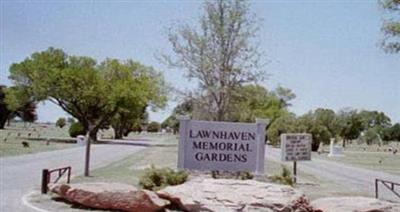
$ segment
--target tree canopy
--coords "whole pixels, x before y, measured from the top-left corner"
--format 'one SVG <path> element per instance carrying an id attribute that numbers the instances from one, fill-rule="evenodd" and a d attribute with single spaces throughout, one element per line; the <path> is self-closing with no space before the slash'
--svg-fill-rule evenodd
<path id="1" fill-rule="evenodd" d="M 36 103 L 30 95 L 23 89 L 17 86 L 7 87 L 3 85 L 0 85 L 0 129 L 4 129 L 4 127 L 7 121 L 15 117 L 19 117 L 22 121 L 27 122 L 32 122 L 36 121 L 37 117 L 36 110 Z"/>
<path id="2" fill-rule="evenodd" d="M 171 67 L 184 70 L 188 78 L 195 79 L 198 83 L 198 88 L 194 93 L 201 104 L 197 104 L 202 114 L 206 115 L 205 119 L 221 121 L 227 120 L 233 96 L 235 91 L 244 84 L 261 80 L 265 77 L 264 73 L 261 69 L 263 64 L 260 61 L 262 54 L 259 50 L 254 39 L 256 36 L 258 28 L 257 22 L 253 14 L 250 13 L 248 1 L 234 0 L 218 0 L 204 2 L 204 13 L 201 17 L 197 26 L 187 25 L 183 25 L 171 31 L 168 38 L 172 46 L 173 56 L 165 56 L 166 61 Z"/>
<path id="3" fill-rule="evenodd" d="M 141 108 L 150 104 L 153 108 L 162 107 L 166 101 L 166 91 L 164 82 L 162 76 L 152 68 L 144 66 L 131 60 L 121 61 L 114 59 L 107 59 L 99 64 L 95 59 L 85 56 L 79 56 L 67 55 L 62 49 L 49 48 L 48 50 L 34 53 L 23 61 L 19 63 L 12 64 L 10 68 L 10 78 L 18 88 L 22 89 L 37 101 L 49 100 L 59 106 L 65 111 L 78 120 L 82 125 L 90 137 L 87 150 L 90 151 L 90 140 L 96 140 L 96 135 L 99 129 L 104 126 L 109 125 L 113 117 L 120 111 Z M 85 171 L 85 175 L 89 173 Z"/>

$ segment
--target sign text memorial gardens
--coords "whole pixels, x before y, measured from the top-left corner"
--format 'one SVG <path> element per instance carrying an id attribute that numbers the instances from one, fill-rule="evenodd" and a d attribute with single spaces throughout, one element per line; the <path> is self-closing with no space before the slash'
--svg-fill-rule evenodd
<path id="1" fill-rule="evenodd" d="M 180 122 L 180 134 L 179 145 L 178 168 L 183 169 L 204 170 L 217 171 L 215 170 L 230 171 L 245 171 L 254 172 L 257 174 L 264 174 L 265 131 L 266 120 L 259 120 L 255 123 L 242 123 L 220 122 L 203 121 L 191 120 L 187 117 L 181 117 Z"/>

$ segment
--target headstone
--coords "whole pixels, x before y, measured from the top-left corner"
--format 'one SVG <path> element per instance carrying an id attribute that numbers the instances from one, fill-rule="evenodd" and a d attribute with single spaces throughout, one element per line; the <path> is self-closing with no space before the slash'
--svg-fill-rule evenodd
<path id="1" fill-rule="evenodd" d="M 334 145 L 335 138 L 331 138 L 330 141 L 330 151 L 328 155 L 328 157 L 339 157 L 344 156 L 343 154 L 342 147 L 337 145 Z"/>
<path id="2" fill-rule="evenodd" d="M 306 134 L 303 133 L 299 134 L 281 134 L 281 152 L 282 150 L 281 156 L 282 161 L 294 161 L 311 160 L 311 148 L 312 138 L 311 134 Z"/>
<path id="3" fill-rule="evenodd" d="M 86 144 L 86 137 L 82 135 L 78 135 L 80 136 L 77 136 L 76 141 L 77 139 L 77 145 L 80 146 L 85 146 Z"/>
<path id="4" fill-rule="evenodd" d="M 324 152 L 323 147 L 324 149 L 323 145 L 323 144 L 324 143 L 320 142 L 317 150 L 318 154 L 322 154 Z"/>
<path id="5" fill-rule="evenodd" d="M 220 122 L 190 120 L 186 115 L 180 118 L 180 131 L 178 162 L 178 168 L 183 169 L 218 171 L 245 171 L 254 172 L 258 175 L 264 174 L 265 130 L 267 120 L 258 119 L 255 123 L 242 123 Z"/>

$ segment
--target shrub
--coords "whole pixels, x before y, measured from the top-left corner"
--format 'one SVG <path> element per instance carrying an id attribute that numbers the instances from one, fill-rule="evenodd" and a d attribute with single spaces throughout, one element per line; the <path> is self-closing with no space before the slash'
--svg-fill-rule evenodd
<path id="1" fill-rule="evenodd" d="M 273 182 L 283 184 L 292 186 L 293 184 L 293 180 L 290 171 L 286 168 L 288 167 L 282 166 L 282 171 L 281 175 L 275 175 L 271 177 L 271 179 Z"/>
<path id="2" fill-rule="evenodd" d="M 184 183 L 187 179 L 188 175 L 186 172 L 182 171 L 175 171 L 169 168 L 155 168 L 152 164 L 151 168 L 146 169 L 145 173 L 141 177 L 139 181 L 139 185 L 144 189 L 156 191 L 161 189 L 167 186 L 174 185 L 178 185 Z"/>
<path id="3" fill-rule="evenodd" d="M 76 122 L 72 124 L 71 125 L 69 129 L 69 135 L 74 138 L 78 136 L 79 135 L 85 135 L 86 133 L 86 132 L 82 124 L 78 122 Z"/>
<path id="4" fill-rule="evenodd" d="M 147 130 L 149 132 L 159 132 L 161 128 L 161 125 L 157 122 L 152 122 L 148 125 Z"/>
<path id="5" fill-rule="evenodd" d="M 64 118 L 59 118 L 56 122 L 55 126 L 56 125 L 58 127 L 63 128 L 66 124 L 66 119 Z"/>
<path id="6" fill-rule="evenodd" d="M 237 177 L 241 180 L 245 180 L 252 179 L 255 177 L 249 172 L 240 172 L 239 176 Z"/>

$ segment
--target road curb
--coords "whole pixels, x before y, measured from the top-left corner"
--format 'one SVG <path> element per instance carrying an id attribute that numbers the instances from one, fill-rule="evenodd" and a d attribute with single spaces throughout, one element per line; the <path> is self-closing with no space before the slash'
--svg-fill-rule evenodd
<path id="1" fill-rule="evenodd" d="M 24 205 L 36 211 L 41 212 L 50 212 L 50 211 L 43 209 L 40 208 L 30 203 L 28 199 L 32 194 L 37 193 L 36 191 L 32 191 L 28 193 L 24 195 L 23 195 L 21 199 L 23 204 Z"/>

